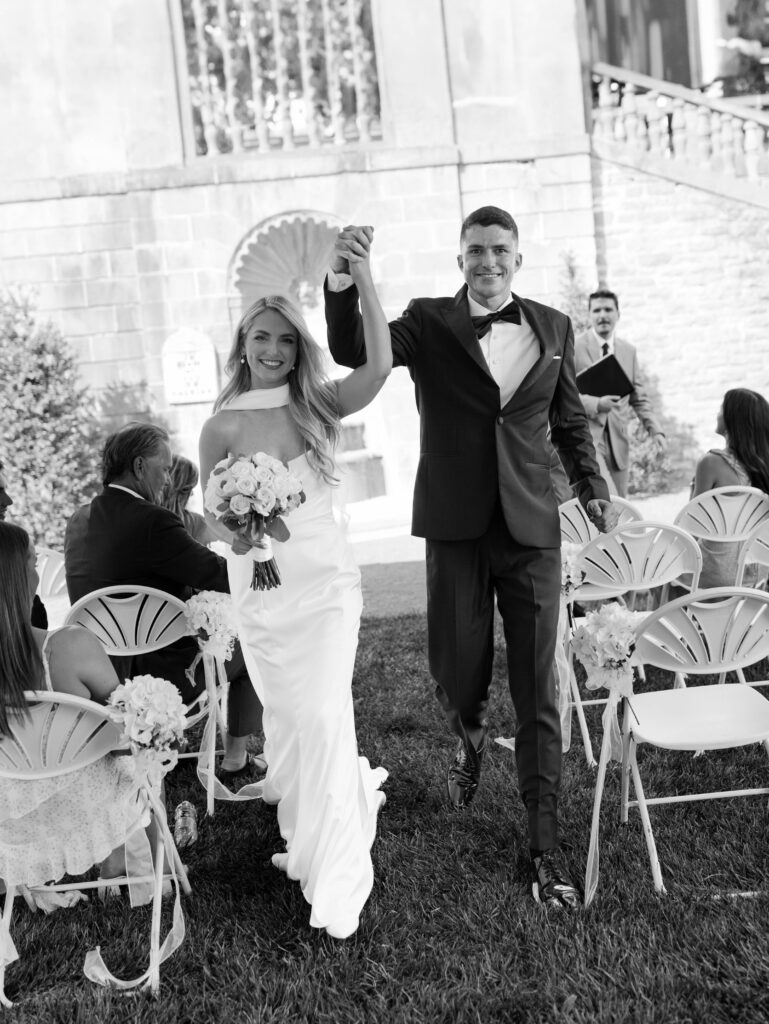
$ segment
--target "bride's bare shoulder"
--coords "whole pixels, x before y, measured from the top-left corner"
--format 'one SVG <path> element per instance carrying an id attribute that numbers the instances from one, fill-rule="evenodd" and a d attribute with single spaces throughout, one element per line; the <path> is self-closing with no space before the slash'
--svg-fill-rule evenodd
<path id="1" fill-rule="evenodd" d="M 227 439 L 233 436 L 238 430 L 238 418 L 235 412 L 224 410 L 220 410 L 205 421 L 201 429 L 201 438 L 205 438 L 210 440 L 223 439 Z"/>

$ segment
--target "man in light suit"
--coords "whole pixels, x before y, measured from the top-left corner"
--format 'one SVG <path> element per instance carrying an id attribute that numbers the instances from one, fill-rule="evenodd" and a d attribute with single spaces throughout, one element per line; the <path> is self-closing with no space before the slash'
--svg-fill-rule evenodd
<path id="1" fill-rule="evenodd" d="M 650 401 L 644 390 L 643 381 L 634 346 L 616 335 L 616 326 L 619 319 L 618 299 L 615 293 L 602 288 L 589 295 L 589 310 L 591 329 L 576 337 L 575 356 L 577 374 L 606 355 L 613 354 L 634 387 L 628 396 L 605 395 L 600 397 L 581 395 L 595 445 L 600 469 L 604 479 L 613 481 L 615 493 L 623 497 L 627 495 L 630 457 L 629 424 L 631 407 L 648 432 L 654 439 L 658 452 L 662 453 L 666 446 L 665 436 L 653 412 Z"/>
<path id="2" fill-rule="evenodd" d="M 461 227 L 459 265 L 467 284 L 453 297 L 412 300 L 403 315 L 390 324 L 394 364 L 409 367 L 420 415 L 421 448 L 414 493 L 412 533 L 426 538 L 429 660 L 438 698 L 460 743 L 447 772 L 447 793 L 454 807 L 466 807 L 477 791 L 486 739 L 486 711 L 492 670 L 494 595 L 505 627 L 510 688 L 518 719 L 515 747 L 521 796 L 528 814 L 532 892 L 547 907 L 576 907 L 580 899 L 558 847 L 557 799 L 561 768 L 561 739 L 553 670 L 560 586 L 560 530 L 557 504 L 550 481 L 551 435 L 572 485 L 598 528 L 611 528 L 617 518 L 598 468 L 588 425 L 575 383 L 572 328 L 569 319 L 557 310 L 511 294 L 511 281 L 521 264 L 516 223 L 506 211 L 486 206 L 469 215 Z M 326 289 L 326 312 L 330 349 L 337 361 L 352 367 L 366 360 L 356 288 L 345 274 L 344 250 L 366 252 L 372 229 L 351 226 L 340 233 Z"/>

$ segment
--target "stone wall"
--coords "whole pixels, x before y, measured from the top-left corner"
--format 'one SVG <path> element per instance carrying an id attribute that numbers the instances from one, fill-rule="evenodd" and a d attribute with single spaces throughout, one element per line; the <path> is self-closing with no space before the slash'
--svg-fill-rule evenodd
<path id="1" fill-rule="evenodd" d="M 161 355 L 166 339 L 181 328 L 197 329 L 212 340 L 223 366 L 238 311 L 228 267 L 245 234 L 276 215 L 309 209 L 336 222 L 359 221 L 376 226 L 374 270 L 385 311 L 396 316 L 414 295 L 452 294 L 463 284 L 456 263 L 461 216 L 478 205 L 496 203 L 512 210 L 519 220 L 524 266 L 515 285 L 525 295 L 557 302 L 562 251 L 571 248 L 586 265 L 595 263 L 588 158 L 586 154 L 502 163 L 431 166 L 428 153 L 413 151 L 410 166 L 310 174 L 304 161 L 284 159 L 285 172 L 264 180 L 264 163 L 252 158 L 237 165 L 239 181 L 185 184 L 179 173 L 153 176 L 153 188 L 126 185 L 122 194 L 98 194 L 106 185 L 98 176 L 83 185 L 92 195 L 0 204 L 0 281 L 29 284 L 37 290 L 40 310 L 58 324 L 79 358 L 83 378 L 112 415 L 131 415 L 146 402 L 176 430 L 178 447 L 194 457 L 198 429 L 211 407 L 207 404 L 169 407 L 165 399 Z M 410 380 L 404 370 L 395 372 L 368 417 L 368 440 L 383 452 L 389 491 L 408 493 L 415 470 L 418 430 Z M 316 309 L 309 318 L 317 335 L 323 336 L 323 319 Z"/>
<path id="2" fill-rule="evenodd" d="M 727 198 L 716 193 L 605 160 L 594 160 L 593 167 L 598 277 L 620 296 L 621 308 L 619 331 L 638 346 L 643 368 L 658 377 L 667 412 L 692 425 L 704 449 L 722 443 L 714 433 L 715 418 L 723 393 L 731 387 L 746 386 L 769 396 L 769 272 L 769 208 Z"/>

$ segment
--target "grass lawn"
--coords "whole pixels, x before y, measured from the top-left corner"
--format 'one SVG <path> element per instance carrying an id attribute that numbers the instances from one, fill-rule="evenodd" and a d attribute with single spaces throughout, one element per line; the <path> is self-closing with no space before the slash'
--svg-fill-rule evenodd
<path id="1" fill-rule="evenodd" d="M 764 798 L 653 808 L 651 813 L 669 896 L 656 898 L 637 812 L 627 828 L 618 824 L 619 778 L 617 767 L 609 769 L 602 822 L 601 879 L 597 900 L 586 912 L 546 915 L 529 896 L 524 812 L 518 796 L 512 754 L 492 742 L 475 804 L 465 813 L 452 812 L 444 801 L 444 769 L 455 748 L 433 695 L 426 659 L 423 615 L 364 621 L 354 685 L 361 752 L 390 771 L 374 855 L 375 886 L 356 936 L 341 943 L 308 928 L 309 910 L 298 887 L 270 865 L 271 854 L 281 848 L 274 809 L 261 804 L 220 805 L 213 821 L 203 818 L 204 797 L 187 766 L 168 779 L 169 805 L 189 795 L 201 810 L 199 843 L 185 853 L 194 892 L 184 903 L 188 938 L 161 970 L 161 999 L 107 992 L 86 981 L 81 972 L 85 952 L 99 943 L 108 966 L 118 975 L 132 977 L 144 970 L 150 908 L 131 910 L 121 902 L 82 905 L 47 918 L 18 907 L 13 930 L 21 960 L 8 969 L 8 993 L 18 1004 L 3 1014 L 11 1022 L 271 1022 L 447 1024 L 485 1022 L 764 1022 L 769 1019 L 769 898 L 711 898 L 714 891 L 766 888 L 767 812 Z M 762 746 L 695 759 L 688 755 L 642 756 L 641 769 L 651 796 L 657 783 L 685 789 L 690 776 L 708 777 L 699 788 L 764 784 L 768 771 Z M 595 772 L 587 768 L 575 719 L 572 750 L 565 756 L 561 804 L 564 846 L 579 873 L 586 859 Z M 490 720 L 492 736 L 512 735 L 513 721 L 500 639 Z M 588 713 L 596 751 L 600 745 L 599 710 Z"/>

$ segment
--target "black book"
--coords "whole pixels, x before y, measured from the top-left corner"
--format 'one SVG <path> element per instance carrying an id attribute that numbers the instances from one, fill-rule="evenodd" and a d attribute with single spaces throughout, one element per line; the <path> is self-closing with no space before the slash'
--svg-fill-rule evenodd
<path id="1" fill-rule="evenodd" d="M 614 355 L 609 354 L 576 375 L 577 385 L 580 393 L 598 397 L 602 397 L 606 395 L 615 395 L 622 397 L 630 394 L 634 389 L 632 384 Z"/>

